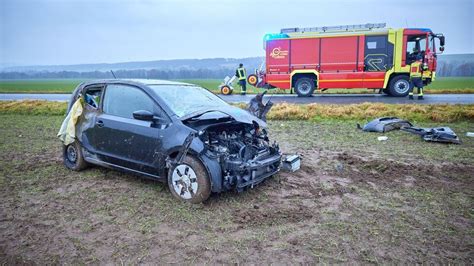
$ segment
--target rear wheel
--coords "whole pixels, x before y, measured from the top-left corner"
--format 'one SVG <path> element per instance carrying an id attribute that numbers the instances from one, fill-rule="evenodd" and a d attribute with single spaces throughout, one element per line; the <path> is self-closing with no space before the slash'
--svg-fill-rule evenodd
<path id="1" fill-rule="evenodd" d="M 389 95 L 397 97 L 404 97 L 408 95 L 411 84 L 410 85 L 409 77 L 402 75 L 394 77 L 391 81 L 390 81 L 388 90 L 389 94 Z"/>
<path id="2" fill-rule="evenodd" d="M 312 95 L 314 91 L 315 87 L 315 82 L 313 79 L 305 77 L 302 77 L 297 80 L 294 87 L 295 90 L 299 97 L 307 97 Z"/>
<path id="3" fill-rule="evenodd" d="M 190 156 L 186 156 L 181 163 L 174 166 L 169 169 L 168 176 L 168 185 L 171 192 L 174 197 L 185 202 L 196 203 L 200 203 L 206 200 L 210 196 L 211 190 L 211 186 L 209 176 L 205 168 L 199 160 Z"/>
<path id="4" fill-rule="evenodd" d="M 247 81 L 250 85 L 254 86 L 258 83 L 258 79 L 257 75 L 253 74 L 252 74 L 247 77 Z"/>
<path id="5" fill-rule="evenodd" d="M 86 161 L 84 160 L 83 156 L 82 149 L 78 141 L 74 141 L 74 142 L 68 145 L 63 145 L 63 161 L 66 167 L 70 169 L 75 171 L 79 171 L 85 169 L 88 165 Z"/>
<path id="6" fill-rule="evenodd" d="M 224 95 L 228 95 L 232 94 L 232 89 L 227 85 L 225 85 L 221 87 L 221 93 Z"/>

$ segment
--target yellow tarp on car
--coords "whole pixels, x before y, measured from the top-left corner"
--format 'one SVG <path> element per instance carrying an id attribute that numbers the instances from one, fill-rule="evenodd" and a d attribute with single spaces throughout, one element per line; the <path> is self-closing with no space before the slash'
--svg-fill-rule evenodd
<path id="1" fill-rule="evenodd" d="M 83 101 L 82 97 L 76 100 L 76 101 L 71 108 L 71 109 L 66 117 L 63 122 L 59 131 L 57 135 L 62 142 L 66 145 L 73 143 L 76 137 L 76 132 L 75 128 L 78 118 L 82 115 L 83 109 Z"/>

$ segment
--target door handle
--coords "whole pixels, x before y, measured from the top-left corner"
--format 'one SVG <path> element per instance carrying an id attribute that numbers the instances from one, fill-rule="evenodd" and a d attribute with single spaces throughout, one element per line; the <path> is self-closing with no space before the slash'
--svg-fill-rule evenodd
<path id="1" fill-rule="evenodd" d="M 97 126 L 101 128 L 102 127 L 104 126 L 104 122 L 102 120 L 98 120 L 96 123 Z"/>

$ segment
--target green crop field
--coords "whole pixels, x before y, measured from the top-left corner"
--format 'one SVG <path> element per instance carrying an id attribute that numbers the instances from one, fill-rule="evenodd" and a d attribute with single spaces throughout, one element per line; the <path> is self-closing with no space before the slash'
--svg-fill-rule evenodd
<path id="1" fill-rule="evenodd" d="M 80 83 L 86 79 L 33 79 L 31 80 L 0 80 L 0 93 L 69 93 Z M 441 77 L 427 87 L 427 93 L 474 93 L 474 77 Z M 199 85 L 217 93 L 219 92 L 218 87 L 222 80 L 216 79 L 186 79 L 181 81 Z M 322 93 L 373 93 L 373 90 L 361 89 L 331 89 Z M 248 85 L 248 92 L 253 93 L 263 91 Z M 275 93 L 288 93 L 288 90 L 274 90 Z M 235 90 L 234 93 L 240 92 L 239 86 L 235 84 L 234 86 Z"/>

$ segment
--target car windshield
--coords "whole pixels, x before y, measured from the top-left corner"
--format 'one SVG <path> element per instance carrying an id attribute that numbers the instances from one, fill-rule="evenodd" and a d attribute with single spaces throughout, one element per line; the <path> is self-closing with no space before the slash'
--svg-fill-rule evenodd
<path id="1" fill-rule="evenodd" d="M 210 108 L 216 108 L 228 106 L 226 102 L 207 90 L 199 87 L 193 86 L 167 85 L 148 85 L 159 97 L 161 97 L 168 106 L 177 116 L 182 117 L 197 111 Z"/>

